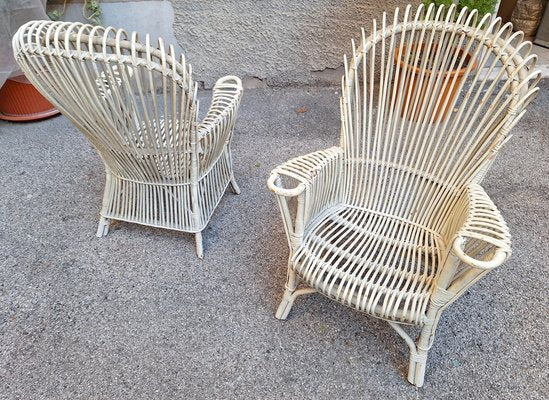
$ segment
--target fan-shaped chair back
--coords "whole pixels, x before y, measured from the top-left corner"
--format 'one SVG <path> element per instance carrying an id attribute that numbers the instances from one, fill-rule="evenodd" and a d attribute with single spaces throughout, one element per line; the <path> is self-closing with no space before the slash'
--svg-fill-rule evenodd
<path id="1" fill-rule="evenodd" d="M 190 65 L 186 64 L 183 56 L 177 61 L 172 45 L 167 53 L 160 38 L 157 47 L 151 47 L 148 34 L 143 45 L 134 31 L 130 38 L 126 30 L 98 27 L 78 23 L 35 21 L 26 24 L 13 39 L 14 52 L 18 62 L 29 79 L 44 95 L 84 133 L 100 153 L 108 168 L 116 175 L 122 178 L 140 182 L 187 182 L 190 176 L 192 136 L 196 129 L 197 102 L 196 97 L 197 84 L 192 80 Z"/>
<path id="2" fill-rule="evenodd" d="M 362 32 L 362 44 L 357 49 L 354 44 L 349 63 L 345 58 L 345 74 L 343 78 L 341 103 L 342 117 L 341 145 L 344 149 L 347 172 L 346 195 L 349 204 L 405 219 L 439 232 L 450 204 L 467 184 L 482 177 L 483 173 L 537 91 L 536 85 L 540 72 L 533 72 L 537 56 L 529 55 L 531 43 L 522 41 L 523 33 L 513 33 L 511 24 L 501 25 L 500 18 L 493 21 L 487 16 L 480 20 L 475 11 L 469 13 L 464 9 L 458 16 L 454 5 L 450 9 L 420 6 L 414 15 L 408 6 L 402 16 L 397 11 L 391 24 L 384 15 L 380 28 L 374 23 L 369 38 Z"/>

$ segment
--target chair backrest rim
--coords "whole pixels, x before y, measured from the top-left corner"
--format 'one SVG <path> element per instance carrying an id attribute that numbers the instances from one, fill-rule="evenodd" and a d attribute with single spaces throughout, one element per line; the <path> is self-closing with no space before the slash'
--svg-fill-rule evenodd
<path id="1" fill-rule="evenodd" d="M 169 45 L 169 52 L 165 51 L 163 40 L 159 38 L 157 48 L 148 43 L 141 43 L 138 39 L 138 33 L 134 31 L 129 33 L 122 28 L 118 29 L 111 27 L 96 26 L 78 22 L 35 20 L 26 23 L 21 26 L 13 37 L 12 41 L 14 56 L 18 59 L 20 52 L 29 55 L 44 55 L 94 61 L 114 62 L 138 67 L 142 66 L 160 73 L 174 80 L 177 84 L 196 98 L 197 85 L 192 83 L 192 66 L 182 58 L 183 63 L 177 60 L 173 46 Z M 34 34 L 26 34 L 27 31 L 34 32 L 39 31 L 43 36 L 38 37 Z M 143 52 L 147 54 L 147 58 L 137 56 L 136 52 Z M 80 48 L 81 42 L 89 46 L 87 51 Z M 68 49 L 68 42 L 75 44 L 76 49 Z M 115 49 L 116 53 L 107 53 L 107 47 Z M 93 51 L 93 46 L 101 46 L 101 51 Z M 121 53 L 127 50 L 131 51 L 131 55 Z M 157 62 L 153 58 L 162 59 L 162 63 Z M 115 34 L 115 37 L 108 37 L 111 32 Z M 150 41 L 149 36 L 146 35 L 146 42 Z M 188 82 L 184 81 L 186 77 L 190 78 Z M 89 29 L 89 33 L 84 32 Z M 44 40 L 44 45 L 40 44 Z M 63 47 L 59 46 L 63 42 Z"/>
<path id="2" fill-rule="evenodd" d="M 412 26 L 416 30 L 435 26 L 435 31 L 449 31 L 457 26 L 469 39 L 474 39 L 495 50 L 495 52 L 501 54 L 501 60 L 505 62 L 504 69 L 515 69 L 519 79 L 513 83 L 515 101 L 509 109 L 509 113 L 515 112 L 521 104 L 520 100 L 529 97 L 535 92 L 540 91 L 538 87 L 528 90 L 528 83 L 532 82 L 532 86 L 536 86 L 542 76 L 541 70 L 535 68 L 538 57 L 536 54 L 529 54 L 524 58 L 519 51 L 522 47 L 528 46 L 531 51 L 532 43 L 527 40 L 521 40 L 519 47 L 515 47 L 510 44 L 511 38 L 506 41 L 499 36 L 512 26 L 511 22 L 504 25 L 495 33 L 490 34 L 476 27 L 459 23 L 443 21 L 421 20 L 423 21 L 408 21 L 398 23 L 395 27 L 373 32 L 368 37 L 364 37 L 348 65 L 345 57 L 344 63 L 347 65 L 346 72 L 357 68 L 363 60 L 363 56 L 374 44 L 391 35 L 409 31 Z M 348 87 L 354 84 L 353 75 L 347 73 L 342 78 Z M 525 37 L 522 31 L 512 34 L 512 39 L 516 39 L 520 36 Z M 502 18 L 498 17 L 493 20 L 491 28 L 500 23 Z M 509 54 L 503 53 L 502 49 L 514 50 Z M 527 68 L 529 62 L 532 62 L 532 71 Z M 445 8 L 442 4 L 439 8 Z"/>
<path id="3" fill-rule="evenodd" d="M 536 67 L 537 56 L 530 54 L 531 43 L 523 40 L 523 33 L 513 33 L 511 24 L 501 25 L 501 19 L 484 16 L 480 24 L 473 23 L 476 10 L 468 14 L 463 9 L 455 21 L 455 6 L 451 6 L 447 15 L 443 5 L 436 9 L 431 5 L 427 10 L 427 17 L 420 13 L 426 9 L 421 4 L 414 16 L 409 5 L 402 19 L 395 10 L 394 19 L 388 22 L 385 13 L 379 30 L 374 19 L 372 33 L 367 37 L 363 28 L 359 47 L 353 40 L 350 62 L 345 55 L 340 102 L 341 110 L 340 145 L 343 149 L 346 168 L 346 202 L 371 209 L 390 208 L 390 213 L 438 229 L 447 206 L 456 199 L 469 183 L 478 181 L 479 171 L 484 171 L 509 136 L 510 130 L 524 114 L 525 108 L 539 90 L 536 86 L 542 74 Z M 478 63 L 469 62 L 462 80 L 459 74 L 428 73 L 428 70 L 444 72 L 449 65 L 460 71 L 466 58 L 457 56 L 463 51 L 470 52 Z M 412 51 L 411 45 L 406 52 L 407 67 L 400 68 L 393 52 L 413 44 L 428 44 L 425 51 Z M 484 72 L 493 70 L 500 65 L 494 81 Z M 421 68 L 414 81 L 414 68 L 419 63 Z M 384 186 L 379 192 L 373 189 Z"/>

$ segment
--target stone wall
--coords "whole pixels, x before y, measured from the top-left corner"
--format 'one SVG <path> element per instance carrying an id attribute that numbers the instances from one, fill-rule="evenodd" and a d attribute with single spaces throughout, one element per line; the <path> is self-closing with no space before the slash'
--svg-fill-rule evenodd
<path id="1" fill-rule="evenodd" d="M 341 78 L 343 54 L 349 51 L 351 38 L 359 40 L 361 26 L 369 31 L 373 18 L 380 19 L 384 10 L 391 15 L 396 7 L 404 7 L 409 0 L 383 0 L 377 1 L 351 0 L 172 0 L 99 0 L 103 11 L 102 24 L 150 34 L 153 40 L 161 35 L 167 43 L 175 44 L 177 51 L 183 50 L 195 71 L 195 79 L 203 82 L 205 88 L 211 88 L 219 77 L 229 74 L 237 75 L 243 79 L 245 87 L 324 85 L 338 84 Z M 84 21 L 82 14 L 83 0 L 69 0 L 62 19 L 68 21 Z M 62 9 L 64 0 L 49 0 L 47 9 Z"/>
<path id="2" fill-rule="evenodd" d="M 178 44 L 173 32 L 174 18 L 174 13 L 172 5 L 169 0 L 140 0 L 136 1 L 124 0 L 99 0 L 102 12 L 101 21 L 101 25 L 106 26 L 112 26 L 116 28 L 123 28 L 129 32 L 136 31 L 140 33 L 140 40 L 145 41 L 145 34 L 150 34 L 152 44 L 156 42 L 157 37 L 162 37 L 166 45 L 170 44 L 175 46 L 176 51 L 182 51 Z M 82 0 L 68 0 L 63 14 L 60 19 L 66 21 L 70 21 L 87 22 L 83 15 L 83 8 L 84 4 Z M 50 11 L 63 9 L 64 0 L 49 0 L 47 10 Z"/>
<path id="3" fill-rule="evenodd" d="M 367 1 L 361 0 L 213 0 L 206 1 L 187 0 L 171 0 L 175 14 L 174 25 L 175 36 L 195 70 L 195 78 L 204 82 L 206 88 L 211 87 L 220 76 L 234 74 L 242 77 L 246 87 L 316 85 L 337 84 L 340 80 L 343 53 L 349 51 L 351 37 L 359 41 L 361 26 L 368 31 L 373 18 L 380 19 L 384 10 L 391 14 L 396 6 L 403 7 L 409 2 L 400 0 Z"/>

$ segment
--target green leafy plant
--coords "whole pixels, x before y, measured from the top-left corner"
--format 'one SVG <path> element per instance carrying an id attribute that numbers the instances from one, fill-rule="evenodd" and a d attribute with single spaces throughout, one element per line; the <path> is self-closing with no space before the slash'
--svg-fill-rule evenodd
<path id="1" fill-rule="evenodd" d="M 83 13 L 84 17 L 94 25 L 99 25 L 101 22 L 102 11 L 98 1 L 94 0 L 90 0 L 92 1 L 85 1 Z M 86 16 L 86 9 L 91 14 L 88 16 Z"/>
<path id="2" fill-rule="evenodd" d="M 101 22 L 102 11 L 99 2 L 95 0 L 84 0 L 84 4 L 82 14 L 91 24 L 95 25 L 99 25 Z M 61 10 L 57 9 L 47 12 L 48 17 L 52 20 L 55 21 L 59 20 L 64 13 L 66 8 L 67 0 L 65 0 L 63 4 L 63 8 Z"/>
<path id="3" fill-rule="evenodd" d="M 61 11 L 56 9 L 57 10 L 54 10 L 47 12 L 48 17 L 53 21 L 58 21 L 60 18 L 62 14 L 62 12 Z"/>
<path id="4" fill-rule="evenodd" d="M 483 16 L 486 14 L 494 14 L 496 5 L 498 1 L 496 0 L 460 0 L 458 4 L 460 8 L 466 7 L 470 10 L 477 9 L 479 16 Z"/>
<path id="5" fill-rule="evenodd" d="M 422 0 L 423 4 L 426 8 L 433 4 L 437 7 L 444 5 L 445 7 L 449 7 L 453 4 L 457 5 L 456 6 L 456 13 L 454 14 L 454 18 L 458 18 L 457 17 L 463 8 L 467 7 L 467 10 L 472 10 L 476 9 L 478 13 L 475 19 L 476 23 L 479 23 L 486 14 L 494 14 L 498 0 Z"/>
<path id="6" fill-rule="evenodd" d="M 441 5 L 445 5 L 447 7 L 454 3 L 456 4 L 456 16 L 465 6 L 469 10 L 475 9 L 478 11 L 479 21 L 486 14 L 493 14 L 495 10 L 498 0 L 435 0 L 423 0 L 423 4 L 427 7 L 431 4 L 433 4 L 437 7 Z"/>
<path id="7" fill-rule="evenodd" d="M 423 0 L 423 4 L 427 7 L 431 4 L 435 4 L 436 8 L 437 7 L 441 5 L 444 5 L 448 7 L 453 3 L 453 0 Z"/>

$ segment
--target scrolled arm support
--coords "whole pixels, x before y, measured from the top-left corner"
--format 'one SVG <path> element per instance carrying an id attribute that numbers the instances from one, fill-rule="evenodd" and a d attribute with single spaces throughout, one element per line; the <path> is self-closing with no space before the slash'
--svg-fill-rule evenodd
<path id="1" fill-rule="evenodd" d="M 511 238 L 508 228 L 499 211 L 481 186 L 474 183 L 469 185 L 456 205 L 453 215 L 457 216 L 458 228 L 452 236 L 451 251 L 460 261 L 474 268 L 485 270 L 490 270 L 502 264 L 511 255 Z M 482 260 L 476 257 L 480 253 L 484 254 Z M 475 254 L 467 254 L 471 252 Z"/>
<path id="2" fill-rule="evenodd" d="M 450 211 L 443 234 L 443 238 L 448 245 L 446 257 L 437 278 L 436 289 L 431 300 L 430 312 L 436 315 L 462 295 L 472 285 L 488 272 L 504 263 L 511 254 L 511 238 L 508 228 L 499 211 L 481 186 L 476 183 L 471 183 L 463 192 Z"/>
<path id="3" fill-rule="evenodd" d="M 499 211 L 480 185 L 472 182 L 464 191 L 451 210 L 443 236 L 449 247 L 448 256 L 443 266 L 438 278 L 437 286 L 452 293 L 452 302 L 486 273 L 504 263 L 511 254 L 511 238 L 508 228 Z"/>
<path id="4" fill-rule="evenodd" d="M 287 189 L 280 186 L 280 177 L 279 172 L 273 171 L 269 177 L 267 183 L 269 189 L 277 195 L 287 197 L 294 197 L 300 195 L 305 189 L 306 185 L 300 182 L 295 188 L 291 189 Z"/>
<path id="5" fill-rule="evenodd" d="M 336 171 L 329 171 L 337 173 L 341 172 L 338 162 L 342 160 L 343 150 L 338 146 L 315 152 L 292 159 L 280 165 L 273 170 L 268 180 L 268 188 L 275 192 L 279 191 L 283 196 L 295 196 L 300 194 L 307 186 L 316 185 L 323 172 L 331 168 L 335 167 Z M 294 189 L 286 189 L 281 187 L 276 184 L 276 178 L 283 176 L 295 179 L 299 183 Z"/>
<path id="6" fill-rule="evenodd" d="M 198 134 L 199 138 L 203 137 L 227 120 L 231 120 L 236 116 L 242 95 L 243 91 L 241 80 L 235 76 L 225 76 L 217 81 L 213 88 L 212 103 L 206 115 L 198 127 Z M 225 126 L 232 128 L 232 125 L 225 123 Z"/>
<path id="7" fill-rule="evenodd" d="M 277 196 L 290 248 L 295 248 L 299 245 L 305 229 L 310 221 L 327 207 L 336 203 L 339 199 L 340 178 L 343 171 L 342 165 L 343 151 L 340 147 L 334 147 L 316 152 L 290 160 L 274 169 L 267 181 L 267 185 Z M 291 215 L 287 199 L 297 196 L 297 210 L 294 224 Z M 286 188 L 282 186 L 282 177 L 289 178 L 297 182 L 292 188 Z"/>
<path id="8" fill-rule="evenodd" d="M 243 91 L 241 81 L 238 77 L 232 76 L 227 76 L 218 80 L 213 89 L 213 96 L 211 105 L 205 117 L 197 128 L 197 150 L 199 155 L 200 169 L 202 172 L 207 170 L 214 163 L 224 150 L 226 145 L 230 142 L 238 111 L 239 106 Z"/>
<path id="9" fill-rule="evenodd" d="M 453 253 L 457 256 L 459 260 L 467 264 L 472 267 L 479 269 L 486 270 L 490 270 L 504 263 L 509 256 L 510 252 L 505 251 L 504 249 L 498 248 L 494 253 L 492 257 L 488 260 L 479 260 L 470 256 L 465 253 L 463 249 L 464 243 L 464 237 L 456 237 L 453 244 L 452 249 Z"/>

